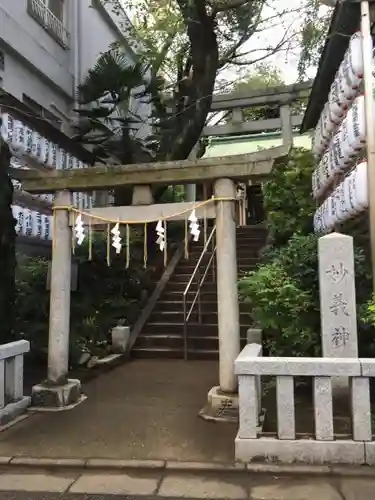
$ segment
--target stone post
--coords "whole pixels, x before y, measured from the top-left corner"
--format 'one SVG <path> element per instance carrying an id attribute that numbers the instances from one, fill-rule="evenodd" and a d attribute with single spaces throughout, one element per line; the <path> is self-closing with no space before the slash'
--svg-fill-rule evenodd
<path id="1" fill-rule="evenodd" d="M 71 405 L 77 402 L 80 396 L 80 382 L 76 380 L 68 380 L 69 358 L 70 312 L 71 276 L 71 246 L 72 238 L 69 223 L 69 212 L 64 209 L 56 209 L 54 217 L 52 251 L 50 302 L 49 341 L 48 346 L 48 375 L 47 382 L 33 387 L 32 398 L 34 406 L 60 408 Z M 67 191 L 57 192 L 54 207 L 71 205 L 71 193 Z"/>
<path id="2" fill-rule="evenodd" d="M 235 201 L 218 201 L 216 211 L 217 270 L 218 319 L 219 339 L 219 354 L 220 390 L 225 393 L 237 393 L 237 378 L 234 372 L 234 363 L 240 351 L 240 335 L 237 278 L 236 236 Z M 236 195 L 234 183 L 229 179 L 220 179 L 215 182 L 214 191 L 216 197 L 226 197 L 234 199 Z"/>
<path id="3" fill-rule="evenodd" d="M 49 334 L 48 357 L 48 379 L 49 383 L 57 385 L 64 384 L 67 380 L 69 361 L 70 310 L 71 278 L 71 247 L 72 243 L 71 232 L 69 225 L 69 212 L 66 210 L 56 210 L 54 219 L 52 253 L 51 276 L 50 303 Z M 56 198 L 54 206 L 69 206 L 71 203 L 71 194 L 66 191 L 62 192 L 58 192 Z"/>
<path id="4" fill-rule="evenodd" d="M 196 184 L 188 184 L 186 185 L 185 186 L 185 201 L 190 202 L 195 202 L 196 200 Z M 191 160 L 196 160 L 199 149 L 199 141 L 198 141 L 190 153 L 188 159 Z"/>
<path id="5" fill-rule="evenodd" d="M 358 358 L 355 280 L 353 240 L 351 236 L 338 233 L 333 233 L 319 238 L 318 244 L 319 266 L 320 300 L 322 352 L 324 357 L 343 358 Z M 331 381 L 336 395 L 340 389 L 348 388 L 348 379 L 341 377 Z"/>
<path id="6" fill-rule="evenodd" d="M 133 191 L 132 201 L 132 205 L 149 205 L 153 203 L 154 202 L 152 192 L 151 186 L 147 185 L 137 185 L 139 186 L 134 186 Z"/>

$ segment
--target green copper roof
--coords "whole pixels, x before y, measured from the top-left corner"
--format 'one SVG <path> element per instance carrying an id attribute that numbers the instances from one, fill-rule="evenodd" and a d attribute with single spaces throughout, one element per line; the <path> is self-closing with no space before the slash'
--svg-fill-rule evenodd
<path id="1" fill-rule="evenodd" d="M 258 151 L 260 149 L 266 149 L 282 145 L 281 133 L 265 133 L 263 134 L 256 134 L 243 136 L 221 137 L 212 138 L 204 156 L 206 158 L 235 155 L 238 154 L 245 154 Z M 309 150 L 311 149 L 311 139 L 308 134 L 302 135 L 296 134 L 294 137 L 294 146 L 299 147 L 303 147 Z"/>

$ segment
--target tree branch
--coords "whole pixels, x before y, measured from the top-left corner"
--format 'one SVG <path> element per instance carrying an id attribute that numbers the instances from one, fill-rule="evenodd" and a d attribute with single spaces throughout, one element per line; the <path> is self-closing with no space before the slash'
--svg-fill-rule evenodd
<path id="1" fill-rule="evenodd" d="M 215 0 L 207 0 L 207 2 L 211 7 L 213 10 L 213 14 L 214 18 L 217 14 L 217 13 L 227 11 L 229 10 L 238 8 L 249 3 L 251 1 L 249 0 L 225 0 L 221 1 Z"/>
<path id="2" fill-rule="evenodd" d="M 210 110 L 218 65 L 218 46 L 215 31 L 215 20 L 207 13 L 205 0 L 177 0 L 180 9 L 185 22 L 190 43 L 192 63 L 192 76 L 190 90 L 185 107 L 182 113 L 183 119 L 179 121 L 179 126 L 177 130 L 173 130 L 172 136 L 168 142 L 167 154 L 165 159 L 165 151 L 160 151 L 164 159 L 173 160 L 186 159 L 197 142 L 205 124 L 206 118 Z"/>

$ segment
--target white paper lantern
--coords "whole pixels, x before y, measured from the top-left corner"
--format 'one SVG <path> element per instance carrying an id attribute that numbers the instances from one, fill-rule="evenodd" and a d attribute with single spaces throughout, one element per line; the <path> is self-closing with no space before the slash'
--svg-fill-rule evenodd
<path id="1" fill-rule="evenodd" d="M 50 220 L 49 216 L 46 215 L 42 215 L 42 239 L 47 240 L 51 239 L 50 238 L 51 228 Z"/>
<path id="2" fill-rule="evenodd" d="M 341 128 L 336 135 L 334 137 L 332 141 L 332 145 L 331 145 L 333 153 L 334 160 L 335 172 L 341 172 L 345 167 L 345 159 L 342 148 L 342 144 L 340 138 Z"/>
<path id="3" fill-rule="evenodd" d="M 40 134 L 36 131 L 34 131 L 32 135 L 32 143 L 31 156 L 39 162 L 41 161 L 42 153 L 42 138 Z"/>
<path id="4" fill-rule="evenodd" d="M 83 210 L 84 208 L 84 194 L 81 192 L 79 192 L 78 195 L 78 208 L 79 210 Z"/>
<path id="5" fill-rule="evenodd" d="M 6 143 L 10 144 L 12 143 L 14 128 L 14 121 L 12 117 L 7 113 L 5 113 L 1 115 L 2 122 L 1 124 L 0 133 L 2 138 Z"/>
<path id="6" fill-rule="evenodd" d="M 360 95 L 354 100 L 353 104 L 347 117 L 348 127 L 348 149 L 351 155 L 358 154 L 363 148 L 366 143 L 366 134 L 365 111 L 365 103 L 364 96 Z"/>
<path id="7" fill-rule="evenodd" d="M 79 207 L 79 194 L 78 192 L 74 192 L 72 196 L 72 202 L 74 207 L 77 208 Z"/>
<path id="8" fill-rule="evenodd" d="M 29 127 L 26 126 L 24 130 L 25 130 L 25 145 L 24 150 L 25 154 L 30 155 L 31 155 L 33 147 L 33 130 Z"/>
<path id="9" fill-rule="evenodd" d="M 45 165 L 49 165 L 50 153 L 50 149 L 52 145 L 50 141 L 46 138 L 42 137 L 41 140 L 41 157 L 40 159 L 41 163 Z"/>
<path id="10" fill-rule="evenodd" d="M 35 225 L 33 229 L 33 235 L 38 238 L 41 239 L 43 238 L 43 227 L 42 214 L 38 212 L 36 212 L 35 215 Z"/>
<path id="11" fill-rule="evenodd" d="M 53 218 L 52 216 L 48 216 L 49 228 L 49 230 L 48 239 L 51 240 L 53 239 Z"/>
<path id="12" fill-rule="evenodd" d="M 56 144 L 52 143 L 50 143 L 49 148 L 48 162 L 48 166 L 52 167 L 53 168 L 57 168 L 58 166 L 58 148 Z"/>
<path id="13" fill-rule="evenodd" d="M 14 129 L 13 138 L 11 146 L 11 150 L 14 155 L 18 157 L 24 153 L 25 147 L 25 128 L 24 124 L 20 121 L 15 119 L 14 124 Z"/>
<path id="14" fill-rule="evenodd" d="M 23 208 L 19 206 L 13 205 L 12 208 L 13 217 L 14 217 L 16 221 L 15 228 L 16 233 L 19 234 L 22 232 L 23 220 Z"/>
<path id="15" fill-rule="evenodd" d="M 314 216 L 313 221 L 314 232 L 318 233 L 321 232 L 321 211 L 320 206 L 315 212 Z"/>
<path id="16" fill-rule="evenodd" d="M 341 119 L 345 116 L 348 106 L 347 102 L 343 102 L 343 100 L 341 97 L 340 88 L 339 84 L 340 78 L 337 73 L 333 82 L 332 82 L 328 98 L 330 112 L 338 118 Z"/>
<path id="17" fill-rule="evenodd" d="M 349 76 L 349 54 L 347 51 L 340 66 L 338 74 L 339 86 L 339 92 L 342 100 L 346 100 L 349 104 L 353 100 L 356 95 L 357 90 L 352 88 Z"/>
<path id="18" fill-rule="evenodd" d="M 67 168 L 67 152 L 62 148 L 60 148 L 59 147 L 57 156 L 58 160 L 57 164 L 57 168 L 62 170 Z"/>
<path id="19" fill-rule="evenodd" d="M 331 220 L 330 213 L 329 198 L 328 198 L 323 202 L 322 209 L 322 232 L 325 233 L 329 232 L 331 228 L 332 221 Z"/>
<path id="20" fill-rule="evenodd" d="M 355 209 L 362 212 L 368 208 L 368 193 L 367 170 L 367 162 L 363 162 L 356 166 L 355 189 Z"/>
<path id="21" fill-rule="evenodd" d="M 351 38 L 349 44 L 348 50 L 349 70 L 349 80 L 353 89 L 358 89 L 360 86 L 364 76 L 364 65 L 363 60 L 362 41 L 361 32 L 356 32 Z M 371 51 L 372 49 L 372 41 L 370 38 L 369 43 L 371 43 Z"/>
<path id="22" fill-rule="evenodd" d="M 33 223 L 34 223 L 32 211 L 28 209 L 26 209 L 25 212 L 25 216 L 24 235 L 28 237 L 31 237 L 33 234 Z"/>
<path id="23" fill-rule="evenodd" d="M 328 141 L 323 135 L 322 130 L 322 119 L 321 117 L 316 128 L 314 138 L 313 154 L 318 158 L 320 158 L 326 148 Z"/>
<path id="24" fill-rule="evenodd" d="M 22 185 L 20 181 L 13 179 L 11 180 L 14 190 L 19 191 L 23 190 L 22 189 Z"/>
<path id="25" fill-rule="evenodd" d="M 67 162 L 67 167 L 68 169 L 72 169 L 76 168 L 77 161 L 75 157 L 73 155 L 69 154 L 68 153 Z"/>

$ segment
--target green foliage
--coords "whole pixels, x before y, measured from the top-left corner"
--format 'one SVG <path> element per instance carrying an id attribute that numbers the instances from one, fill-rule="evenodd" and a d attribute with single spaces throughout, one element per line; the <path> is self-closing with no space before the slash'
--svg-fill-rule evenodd
<path id="1" fill-rule="evenodd" d="M 316 355 L 318 344 L 317 334 L 309 320 L 314 314 L 314 298 L 308 290 L 304 290 L 298 280 L 287 273 L 279 260 L 276 260 L 262 266 L 256 271 L 250 273 L 239 282 L 240 293 L 249 303 L 252 308 L 252 316 L 256 323 L 267 333 L 265 346 L 270 355 L 296 356 L 301 355 Z"/>
<path id="2" fill-rule="evenodd" d="M 359 357 L 368 357 L 375 358 L 375 296 L 373 293 L 370 298 L 370 299 L 357 306 L 357 312 L 359 324 Z M 358 293 L 358 287 L 357 289 L 357 295 Z"/>
<path id="3" fill-rule="evenodd" d="M 303 81 L 311 68 L 317 65 L 323 49 L 329 26 L 332 12 L 331 10 L 322 5 L 320 0 L 308 0 L 306 7 L 306 10 L 301 32 L 301 51 L 298 66 L 299 80 Z"/>
<path id="4" fill-rule="evenodd" d="M 311 194 L 311 176 L 315 165 L 312 153 L 301 148 L 294 148 L 288 157 L 284 157 L 275 163 L 270 179 L 264 184 L 264 199 L 267 211 L 267 224 L 270 236 L 276 245 L 283 244 L 296 232 L 303 234 L 309 234 L 312 230 L 313 216 L 315 209 L 315 204 Z"/>
<path id="5" fill-rule="evenodd" d="M 264 187 L 268 216 L 267 221 L 272 243 L 264 252 L 264 263 L 241 279 L 239 283 L 239 290 L 242 297 L 251 306 L 253 320 L 264 330 L 266 347 L 271 355 L 286 356 L 316 356 L 321 354 L 320 325 L 320 301 L 319 294 L 317 245 L 319 236 L 312 232 L 312 216 L 315 208 L 311 198 L 311 172 L 313 167 L 311 155 L 306 151 L 298 149 L 292 151 L 291 155 L 275 166 L 271 177 Z M 375 300 L 361 307 L 360 350 L 363 355 L 375 354 L 374 330 L 375 324 Z M 368 300 L 370 288 L 370 262 L 362 248 L 356 245 L 355 258 L 357 301 L 364 304 Z"/>
<path id="6" fill-rule="evenodd" d="M 120 321 L 124 324 L 134 324 L 142 307 L 155 286 L 160 270 L 156 264 L 150 262 L 145 270 L 143 259 L 143 239 L 133 233 L 131 241 L 131 253 L 130 268 L 126 269 L 124 256 L 111 255 L 111 266 L 107 266 L 107 246 L 102 237 L 95 238 L 93 244 L 93 259 L 89 262 L 87 244 L 77 250 L 74 259 L 78 266 L 78 289 L 71 294 L 71 326 L 70 339 L 72 352 L 78 348 L 87 348 L 94 354 L 107 340 L 110 329 Z M 42 258 L 33 258 L 25 259 L 18 267 L 16 283 L 17 287 L 16 317 L 16 327 L 18 335 L 30 340 L 35 350 L 46 350 L 48 345 L 49 292 L 46 288 L 48 261 Z"/>
<path id="7" fill-rule="evenodd" d="M 158 161 L 186 159 L 197 142 L 206 123 L 214 90 L 227 91 L 234 83 L 227 77 L 233 73 L 238 81 L 239 68 L 250 68 L 255 70 L 234 88 L 263 88 L 270 85 L 283 83 L 279 72 L 264 62 L 270 56 L 287 54 L 289 49 L 297 49 L 301 40 L 308 40 L 309 54 L 319 41 L 317 36 L 305 36 L 308 30 L 304 26 L 311 26 L 312 20 L 318 25 L 321 16 L 315 0 L 305 0 L 298 5 L 288 5 L 280 0 L 269 2 L 265 0 L 214 0 L 102 0 L 113 8 L 122 22 L 125 38 L 136 47 L 137 54 L 154 90 L 147 93 L 153 104 L 152 124 L 155 134 L 143 148 Z M 247 119 L 253 119 L 278 116 L 278 109 L 272 106 L 247 111 Z M 124 79 L 115 77 L 112 65 L 106 72 L 102 71 L 101 81 L 107 81 L 109 91 L 120 81 L 130 86 Z M 124 140 L 119 133 L 115 139 L 123 143 L 122 152 L 133 152 L 132 136 L 128 134 L 129 122 L 124 129 Z M 220 80 L 220 72 L 229 68 L 235 71 L 226 71 L 224 79 Z M 263 48 L 248 49 L 252 46 L 251 40 Z M 296 113 L 301 111 L 300 102 L 295 108 Z M 125 13 L 124 8 L 131 18 L 131 23 Z"/>
<path id="8" fill-rule="evenodd" d="M 284 82 L 280 70 L 267 63 L 261 63 L 254 66 L 249 74 L 240 80 L 236 81 L 233 87 L 233 90 L 238 92 L 262 90 L 284 85 Z M 243 111 L 244 121 L 253 121 L 261 119 L 268 119 L 278 117 L 279 113 L 279 105 L 275 106 L 263 106 L 248 108 Z"/>
<path id="9" fill-rule="evenodd" d="M 109 159 L 122 164 L 131 164 L 142 161 L 149 161 L 152 156 L 153 143 L 152 138 L 139 138 L 135 132 L 143 125 L 144 117 L 130 108 L 129 103 L 132 96 L 148 101 L 156 100 L 159 91 L 157 78 L 147 83 L 146 67 L 139 63 L 135 64 L 129 63 L 127 56 L 120 46 L 115 45 L 101 55 L 78 89 L 78 98 L 81 106 L 77 111 L 80 118 L 76 132 L 75 139 L 86 145 L 90 145 L 97 161 L 105 161 Z"/>
<path id="10" fill-rule="evenodd" d="M 270 64 L 262 62 L 264 63 L 255 64 L 252 68 L 250 72 L 241 79 L 236 81 L 232 89 L 239 92 L 264 90 L 285 85 L 285 82 L 281 73 L 280 69 Z M 248 108 L 243 111 L 245 121 L 253 121 L 263 119 L 267 119 L 278 118 L 280 115 L 280 108 L 279 103 L 275 105 L 263 106 Z M 291 103 L 291 107 L 292 113 L 299 114 L 303 112 L 305 101 L 303 100 Z"/>

